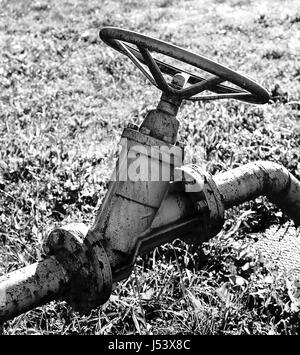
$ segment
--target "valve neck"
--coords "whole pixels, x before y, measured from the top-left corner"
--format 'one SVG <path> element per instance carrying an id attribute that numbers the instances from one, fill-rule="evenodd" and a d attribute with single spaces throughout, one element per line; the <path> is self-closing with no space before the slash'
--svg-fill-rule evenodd
<path id="1" fill-rule="evenodd" d="M 148 129 L 151 136 L 164 141 L 169 144 L 174 144 L 176 143 L 179 126 L 179 122 L 176 117 L 182 102 L 182 98 L 179 98 L 178 96 L 171 93 L 163 92 L 161 96 L 160 100 L 155 110 L 150 111 L 147 115 L 145 119 L 140 128 L 144 127 Z M 170 86 L 175 89 L 180 89 L 184 87 L 188 80 L 188 76 L 183 73 L 178 73 L 174 75 Z"/>

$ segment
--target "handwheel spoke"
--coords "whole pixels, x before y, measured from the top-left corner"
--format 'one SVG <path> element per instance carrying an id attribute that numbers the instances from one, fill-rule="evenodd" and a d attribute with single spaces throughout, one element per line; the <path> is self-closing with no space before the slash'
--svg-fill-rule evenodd
<path id="1" fill-rule="evenodd" d="M 192 96 L 202 92 L 205 90 L 213 89 L 215 86 L 227 80 L 218 76 L 214 76 L 210 78 L 197 83 L 192 85 L 189 87 L 180 90 L 179 95 L 180 93 L 180 97 L 187 98 L 192 97 Z"/>
<path id="2" fill-rule="evenodd" d="M 162 72 L 173 77 L 176 73 L 181 72 L 188 74 L 190 77 L 189 82 L 193 84 L 196 84 L 200 82 L 205 81 L 205 79 L 199 76 L 197 76 L 185 70 L 176 68 L 168 64 L 164 63 L 157 59 L 154 59 L 156 64 L 160 70 Z M 224 94 L 231 93 L 238 93 L 238 94 L 243 91 L 242 90 L 227 86 L 219 84 L 214 87 L 210 88 L 210 91 L 212 91 L 216 93 Z M 126 46 L 127 51 L 130 51 L 133 56 L 140 62 L 147 65 L 145 60 L 141 53 L 137 50 L 130 46 L 122 44 L 124 45 L 122 46 Z M 121 50 L 122 53 L 126 55 L 127 54 L 122 51 L 124 50 Z M 155 86 L 158 87 L 157 83 Z"/>
<path id="3" fill-rule="evenodd" d="M 246 93 L 240 92 L 242 93 L 231 93 L 225 94 L 207 95 L 201 95 L 194 97 L 190 97 L 186 100 L 195 101 L 211 100 L 220 99 L 227 99 L 231 98 L 236 99 L 246 99 L 253 98 L 254 100 L 254 95 L 250 93 Z"/>
<path id="4" fill-rule="evenodd" d="M 170 92 L 168 91 L 173 91 L 171 87 L 169 87 L 169 86 L 164 78 L 160 69 L 151 55 L 149 51 L 145 47 L 139 46 L 138 47 L 138 48 L 144 59 L 159 88 L 163 91 Z"/>
<path id="5" fill-rule="evenodd" d="M 131 52 L 127 47 L 128 46 L 124 45 L 121 41 L 118 41 L 118 45 L 122 48 L 125 53 L 131 60 L 142 72 L 148 79 L 153 85 L 159 88 L 158 84 L 156 82 L 151 76 L 145 69 L 140 62 Z"/>

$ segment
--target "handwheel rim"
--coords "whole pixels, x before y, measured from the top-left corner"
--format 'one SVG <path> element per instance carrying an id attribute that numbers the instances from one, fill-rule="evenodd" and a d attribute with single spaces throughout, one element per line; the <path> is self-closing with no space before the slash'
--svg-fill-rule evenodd
<path id="1" fill-rule="evenodd" d="M 148 50 L 165 55 L 196 67 L 196 68 L 204 70 L 214 75 L 221 77 L 225 80 L 234 84 L 247 92 L 242 92 L 234 88 L 219 84 L 214 88 L 213 92 L 226 93 L 230 94 L 235 93 L 236 98 L 243 101 L 253 103 L 263 104 L 269 101 L 269 93 L 263 87 L 253 80 L 225 66 L 215 62 L 205 57 L 177 46 L 158 39 L 131 31 L 112 27 L 105 27 L 100 30 L 100 38 L 107 44 L 116 50 L 126 55 L 127 55 L 117 41 L 120 41 L 147 48 Z M 160 66 L 163 72 L 167 73 L 163 70 L 167 67 L 172 70 L 176 70 L 176 68 L 156 59 L 155 60 Z M 139 51 L 128 46 L 134 52 L 134 54 L 139 61 L 145 64 Z M 198 82 L 203 78 L 193 75 L 193 80 Z M 244 97 L 239 98 L 239 94 L 248 94 Z"/>

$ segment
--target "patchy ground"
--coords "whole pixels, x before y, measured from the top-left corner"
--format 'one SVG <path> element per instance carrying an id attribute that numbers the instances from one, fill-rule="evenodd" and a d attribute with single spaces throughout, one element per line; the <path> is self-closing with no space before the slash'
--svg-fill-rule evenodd
<path id="1" fill-rule="evenodd" d="M 40 242 L 48 229 L 71 221 L 91 223 L 98 199 L 104 196 L 115 156 L 116 142 L 127 122 L 141 123 L 146 111 L 157 103 L 160 94 L 125 57 L 100 42 L 97 31 L 103 26 L 111 25 L 134 30 L 168 41 L 204 55 L 252 77 L 279 97 L 276 102 L 260 107 L 231 100 L 202 103 L 185 103 L 180 114 L 181 123 L 180 139 L 187 144 L 187 160 L 206 163 L 211 174 L 226 170 L 257 159 L 268 159 L 282 164 L 300 179 L 300 8 L 299 1 L 236 0 L 185 1 L 181 0 L 97 1 L 2 1 L 0 13 L 0 220 L 0 273 L 5 273 L 36 261 L 39 256 Z M 257 235 L 263 237 L 265 228 L 286 223 L 286 218 L 263 198 L 228 211 L 225 229 L 210 243 L 197 250 L 178 242 L 159 248 L 147 258 L 140 259 L 133 276 L 118 286 L 107 304 L 85 317 L 73 313 L 64 303 L 56 302 L 27 313 L 5 324 L 3 334 L 27 333 L 58 334 L 82 333 L 97 334 L 176 334 L 299 334 L 299 298 L 297 282 L 280 271 L 262 263 L 261 256 L 251 247 Z"/>

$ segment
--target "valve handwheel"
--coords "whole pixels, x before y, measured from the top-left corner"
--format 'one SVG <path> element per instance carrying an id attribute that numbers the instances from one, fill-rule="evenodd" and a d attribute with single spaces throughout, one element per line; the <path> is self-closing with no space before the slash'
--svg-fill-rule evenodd
<path id="1" fill-rule="evenodd" d="M 134 63 L 146 76 L 150 81 L 154 85 L 164 92 L 171 93 L 181 98 L 194 101 L 227 98 L 233 98 L 251 103 L 263 104 L 269 101 L 269 95 L 268 91 L 251 79 L 236 72 L 207 58 L 166 42 L 131 31 L 113 27 L 104 27 L 100 32 L 100 37 L 104 42 L 120 52 L 128 56 Z M 150 51 L 162 54 L 191 65 L 210 73 L 214 75 L 209 78 L 205 79 L 165 63 L 152 57 Z M 169 85 L 162 74 L 163 73 L 173 76 L 180 72 L 184 72 L 188 74 L 189 78 L 188 82 L 190 86 L 180 89 L 175 89 Z M 225 81 L 230 82 L 240 88 L 236 88 L 220 84 Z M 216 93 L 212 95 L 197 95 L 206 90 Z M 147 65 L 151 73 L 146 70 L 142 64 Z M 128 43 L 136 46 L 136 49 L 128 45 Z"/>

